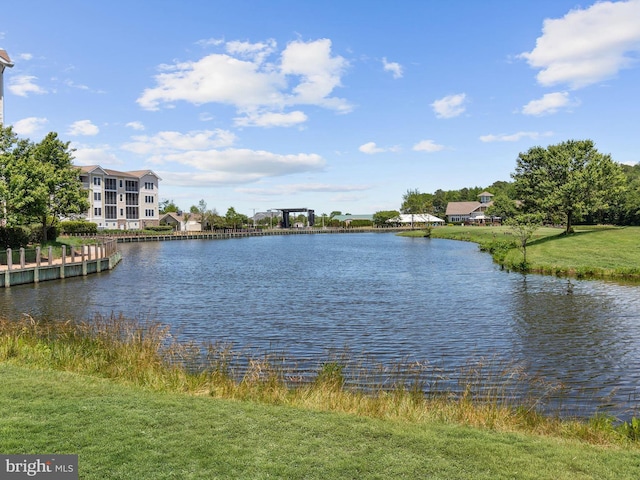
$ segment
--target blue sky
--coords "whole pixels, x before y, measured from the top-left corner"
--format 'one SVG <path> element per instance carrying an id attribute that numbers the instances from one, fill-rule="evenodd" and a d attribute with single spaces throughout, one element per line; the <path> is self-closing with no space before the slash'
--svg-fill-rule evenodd
<path id="1" fill-rule="evenodd" d="M 368 213 L 399 208 L 404 191 L 416 188 L 423 192 L 482 186 L 510 178 L 519 152 L 572 139 L 593 139 L 598 149 L 622 164 L 640 161 L 640 0 L 577 3 L 573 0 L 451 0 L 231 1 L 193 0 L 144 2 L 113 0 L 108 2 L 24 0 L 3 5 L 0 44 L 16 64 L 5 72 L 5 120 L 21 136 L 37 141 L 52 130 L 75 148 L 76 165 L 97 165 L 118 170 L 151 169 L 161 177 L 160 195 L 186 209 L 203 199 L 222 214 L 231 206 L 246 215 L 273 208 L 311 207 L 318 212 Z"/>

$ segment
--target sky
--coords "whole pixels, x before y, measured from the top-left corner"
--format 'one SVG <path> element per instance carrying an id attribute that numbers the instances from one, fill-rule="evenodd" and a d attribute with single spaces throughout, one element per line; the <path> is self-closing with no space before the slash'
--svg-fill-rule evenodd
<path id="1" fill-rule="evenodd" d="M 430 193 L 510 181 L 520 152 L 569 140 L 592 139 L 598 150 L 620 163 L 635 164 L 640 158 L 640 0 L 577 3 L 573 0 L 239 0 L 73 1 L 23 0 L 3 4 L 0 43 L 16 65 L 4 72 L 4 119 L 19 136 L 36 142 L 52 131 L 74 148 L 75 165 L 96 165 L 120 171 L 151 169 L 160 177 L 160 199 L 172 200 L 185 211 L 202 200 L 223 215 L 230 206 L 246 215 L 277 208 L 310 208 L 318 214 L 335 211 L 356 214 L 399 209 L 407 189 Z"/>

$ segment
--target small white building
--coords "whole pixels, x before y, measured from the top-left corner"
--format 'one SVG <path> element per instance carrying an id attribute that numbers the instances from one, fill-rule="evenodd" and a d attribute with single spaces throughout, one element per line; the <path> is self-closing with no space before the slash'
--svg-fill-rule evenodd
<path id="1" fill-rule="evenodd" d="M 444 220 L 429 214 L 400 214 L 399 216 L 392 219 L 388 220 L 388 223 L 398 224 L 405 225 L 421 225 L 440 226 L 445 224 Z"/>

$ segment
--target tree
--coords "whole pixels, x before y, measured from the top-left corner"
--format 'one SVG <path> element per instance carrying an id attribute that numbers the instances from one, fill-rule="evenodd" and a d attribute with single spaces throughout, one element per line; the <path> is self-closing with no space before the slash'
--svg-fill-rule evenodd
<path id="1" fill-rule="evenodd" d="M 380 211 L 376 212 L 373 216 L 373 223 L 378 226 L 383 226 L 388 225 L 388 221 L 399 216 L 400 213 L 396 210 L 389 211 Z"/>
<path id="2" fill-rule="evenodd" d="M 548 218 L 559 217 L 566 223 L 566 233 L 571 233 L 573 223 L 591 212 L 608 210 L 610 199 L 618 196 L 625 187 L 625 179 L 620 166 L 611 160 L 610 156 L 599 153 L 591 140 L 571 140 L 545 148 L 533 147 L 528 152 L 519 154 L 516 170 L 512 175 L 517 196 L 523 203 L 523 210 L 528 213 L 545 213 Z"/>
<path id="3" fill-rule="evenodd" d="M 247 220 L 248 222 L 248 217 L 242 214 L 237 213 L 234 207 L 229 207 L 226 213 L 225 218 L 226 224 L 230 227 L 235 229 L 242 226 Z"/>
<path id="4" fill-rule="evenodd" d="M 160 214 L 171 213 L 175 213 L 179 211 L 180 211 L 180 209 L 175 203 L 173 199 L 169 200 L 167 199 L 163 199 L 163 200 L 159 202 L 159 210 Z"/>
<path id="5" fill-rule="evenodd" d="M 78 169 L 72 164 L 73 157 L 69 142 L 62 142 L 55 132 L 50 132 L 40 143 L 35 144 L 27 140 L 15 141 L 11 149 L 11 132 L 3 132 L 3 146 L 8 146 L 11 152 L 2 154 L 2 173 L 5 183 L 3 190 L 7 224 L 36 221 L 42 225 L 42 241 L 47 242 L 47 231 L 60 217 L 68 217 L 81 214 L 89 208 L 87 194 L 78 178 Z"/>
<path id="6" fill-rule="evenodd" d="M 500 217 L 503 221 L 514 216 L 518 213 L 518 209 L 515 201 L 511 199 L 502 192 L 494 197 L 492 205 L 486 211 L 487 215 L 494 217 Z"/>
<path id="7" fill-rule="evenodd" d="M 542 216 L 539 214 L 521 214 L 506 220 L 505 224 L 509 226 L 517 239 L 518 247 L 523 254 L 523 267 L 526 268 L 527 263 L 526 248 L 528 242 L 535 232 L 541 225 L 542 221 Z"/>
<path id="8" fill-rule="evenodd" d="M 401 207 L 401 212 L 406 214 L 419 215 L 429 214 L 433 209 L 433 195 L 425 193 L 420 193 L 418 189 L 412 190 L 409 189 L 403 196 L 403 201 Z M 425 222 L 427 230 L 430 231 L 428 222 Z M 411 226 L 413 229 L 413 219 Z"/>

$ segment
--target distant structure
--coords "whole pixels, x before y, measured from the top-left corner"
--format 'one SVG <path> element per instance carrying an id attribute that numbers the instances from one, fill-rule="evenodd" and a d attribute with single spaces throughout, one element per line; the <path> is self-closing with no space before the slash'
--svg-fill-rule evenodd
<path id="1" fill-rule="evenodd" d="M 99 230 L 105 229 L 136 230 L 159 225 L 159 185 L 160 177 L 150 170 L 146 170 L 122 172 L 103 168 L 97 165 L 79 167 L 79 176 L 84 189 L 88 192 L 90 207 L 83 217 L 87 220 L 97 224 Z"/>
<path id="2" fill-rule="evenodd" d="M 5 68 L 7 67 L 12 68 L 14 65 L 7 53 L 4 49 L 0 49 L 0 125 L 4 125 L 4 87 L 3 76 Z"/>

